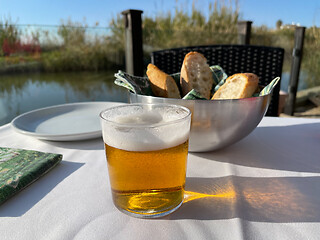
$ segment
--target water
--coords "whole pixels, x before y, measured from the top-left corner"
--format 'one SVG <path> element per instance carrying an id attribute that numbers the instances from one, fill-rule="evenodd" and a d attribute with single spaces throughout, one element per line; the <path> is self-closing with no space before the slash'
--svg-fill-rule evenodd
<path id="1" fill-rule="evenodd" d="M 15 117 L 23 113 L 36 109 L 49 106 L 66 103 L 93 101 L 103 101 L 124 102 L 128 102 L 127 91 L 123 88 L 117 86 L 112 82 L 114 81 L 113 72 L 69 72 L 65 73 L 28 73 L 0 76 L 0 126 L 9 122 Z"/>
<path id="2" fill-rule="evenodd" d="M 288 88 L 290 79 L 290 72 L 283 72 L 281 78 L 281 84 L 280 89 L 285 92 L 288 92 Z M 307 84 L 306 80 L 308 76 L 307 75 L 304 71 L 301 71 L 299 76 L 299 80 L 297 90 L 298 91 L 308 88 L 308 84 Z"/>

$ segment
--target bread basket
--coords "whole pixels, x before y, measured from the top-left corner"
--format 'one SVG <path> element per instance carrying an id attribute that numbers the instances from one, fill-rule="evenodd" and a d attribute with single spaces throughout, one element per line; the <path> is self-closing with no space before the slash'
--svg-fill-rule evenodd
<path id="1" fill-rule="evenodd" d="M 250 134 L 260 122 L 264 116 L 268 108 L 271 98 L 272 90 L 278 82 L 280 78 L 276 78 L 257 95 L 249 98 L 224 100 L 203 100 L 193 98 L 189 99 L 180 99 L 166 98 L 151 96 L 147 89 L 146 77 L 134 77 L 122 72 L 115 74 L 116 78 L 115 84 L 125 87 L 129 89 L 129 99 L 130 103 L 165 103 L 182 105 L 190 109 L 192 113 L 192 119 L 189 146 L 189 152 L 204 152 L 218 150 L 229 146 L 237 142 Z M 221 78 L 219 85 L 226 78 L 224 73 L 219 75 Z"/>

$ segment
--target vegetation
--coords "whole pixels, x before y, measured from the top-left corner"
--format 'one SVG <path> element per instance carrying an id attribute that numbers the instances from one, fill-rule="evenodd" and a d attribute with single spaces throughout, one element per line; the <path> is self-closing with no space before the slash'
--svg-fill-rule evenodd
<path id="1" fill-rule="evenodd" d="M 3 53 L 3 48 L 8 46 L 12 46 L 18 42 L 19 38 L 19 32 L 17 28 L 12 24 L 10 19 L 9 19 L 2 22 L 0 19 L 0 42 L 1 46 L 0 51 L 0 55 L 5 55 L 4 51 Z"/>
<path id="2" fill-rule="evenodd" d="M 237 37 L 237 23 L 239 19 L 238 8 L 233 9 L 232 6 L 220 5 L 217 1 L 212 5 L 210 2 L 208 9 L 208 17 L 198 9 L 195 3 L 194 3 L 190 14 L 184 7 L 174 9 L 176 10 L 173 16 L 169 11 L 167 14 L 160 14 L 154 18 L 149 17 L 145 17 L 143 22 L 144 36 L 144 41 L 146 45 L 151 46 L 155 49 L 159 49 L 182 46 L 204 44 L 202 45 L 211 44 L 236 43 Z"/>
<path id="3" fill-rule="evenodd" d="M 97 25 L 93 28 L 88 28 L 87 24 L 69 21 L 63 22 L 55 31 L 56 35 L 51 31 L 39 30 L 28 33 L 27 41 L 21 41 L 23 34 L 9 19 L 0 23 L 0 72 L 9 70 L 14 66 L 26 69 L 31 69 L 35 68 L 47 71 L 88 70 L 100 70 L 124 68 L 124 26 L 122 17 L 120 14 L 112 19 L 108 28 L 102 29 Z M 143 15 L 143 39 L 146 62 L 150 61 L 148 58 L 150 51 L 181 46 L 216 44 L 234 44 L 238 42 L 237 27 L 237 22 L 241 20 L 238 2 L 234 1 L 225 2 L 216 0 L 213 4 L 211 2 L 204 12 L 198 9 L 206 9 L 202 6 L 197 6 L 195 0 L 190 11 L 182 3 L 180 8 L 178 3 L 173 12 L 159 12 L 154 17 Z M 270 29 L 265 26 L 257 26 L 253 24 L 251 44 L 283 47 L 286 53 L 284 71 L 289 71 L 291 66 L 291 58 L 294 41 L 294 28 L 282 28 L 282 21 L 278 20 L 275 24 L 275 29 Z M 318 77 L 320 73 L 320 28 L 314 27 L 306 29 L 304 47 L 304 53 L 302 68 L 309 78 L 307 79 L 309 86 L 320 85 L 320 81 Z M 102 34 L 91 34 L 96 27 Z"/>
<path id="4" fill-rule="evenodd" d="M 304 42 L 304 43 L 302 67 L 308 74 L 308 85 L 311 86 L 319 86 L 320 84 L 320 67 L 319 69 L 320 63 L 320 28 L 316 27 L 312 27 L 307 29 L 306 30 Z"/>
<path id="5" fill-rule="evenodd" d="M 17 29 L 16 25 L 10 24 L 7 20 L 4 24 L 0 22 L 0 44 L 1 48 L 0 57 L 0 72 L 15 70 L 25 71 L 30 70 L 58 71 L 79 70 L 104 70 L 117 67 L 123 64 L 123 52 L 119 53 L 112 47 L 112 43 L 109 36 L 103 35 L 92 35 L 87 33 L 88 28 L 85 24 L 74 22 L 68 19 L 67 23 L 62 22 L 60 26 L 55 31 L 39 30 L 24 35 Z M 117 63 L 114 61 L 121 58 Z M 25 42 L 20 41 L 23 38 Z"/>

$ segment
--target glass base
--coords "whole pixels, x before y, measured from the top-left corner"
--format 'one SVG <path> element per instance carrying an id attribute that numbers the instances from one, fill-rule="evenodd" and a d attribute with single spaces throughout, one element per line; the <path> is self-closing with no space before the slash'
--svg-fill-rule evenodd
<path id="1" fill-rule="evenodd" d="M 132 217 L 141 218 L 160 218 L 168 215 L 174 212 L 175 211 L 182 205 L 183 201 L 175 207 L 167 211 L 161 212 L 151 212 L 153 211 L 147 212 L 138 212 L 128 211 L 117 207 L 121 212 Z"/>

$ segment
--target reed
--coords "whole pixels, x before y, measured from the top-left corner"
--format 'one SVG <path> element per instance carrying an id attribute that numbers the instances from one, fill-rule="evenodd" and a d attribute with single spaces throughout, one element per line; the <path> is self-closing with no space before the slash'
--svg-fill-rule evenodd
<path id="1" fill-rule="evenodd" d="M 46 52 L 42 54 L 42 61 L 44 69 L 50 71 L 83 70 L 92 70 L 97 71 L 103 69 L 108 69 L 116 66 L 112 60 L 112 55 L 114 51 L 110 46 L 110 42 L 106 36 L 100 36 L 87 33 L 87 25 L 84 23 L 73 22 L 69 19 L 66 23 L 62 23 L 59 27 L 57 32 L 62 40 L 61 46 L 55 50 Z"/>
<path id="2" fill-rule="evenodd" d="M 223 1 L 216 1 L 212 4 L 211 2 L 207 8 L 199 7 L 195 0 L 192 5 L 191 13 L 185 6 L 185 4 L 177 5 L 173 14 L 170 12 L 159 14 L 152 18 L 148 16 L 144 17 L 143 22 L 143 39 L 145 44 L 152 47 L 151 49 L 155 50 L 165 48 L 198 45 L 230 43 L 236 43 L 237 39 L 237 23 L 239 19 L 239 13 L 237 1 L 234 2 L 228 5 Z M 207 12 L 202 11 L 198 9 L 207 9 Z"/>
<path id="3" fill-rule="evenodd" d="M 319 86 L 320 84 L 320 67 L 319 69 L 320 63 L 320 28 L 318 27 L 312 27 L 307 29 L 306 29 L 304 45 L 303 53 L 302 68 L 307 74 L 307 80 L 308 86 Z"/>

